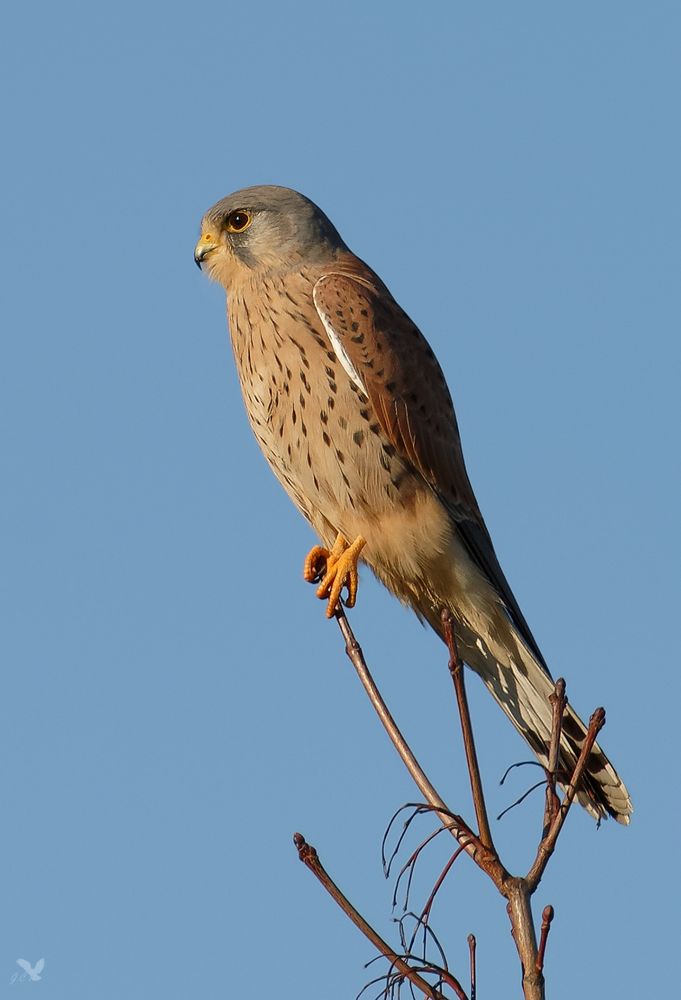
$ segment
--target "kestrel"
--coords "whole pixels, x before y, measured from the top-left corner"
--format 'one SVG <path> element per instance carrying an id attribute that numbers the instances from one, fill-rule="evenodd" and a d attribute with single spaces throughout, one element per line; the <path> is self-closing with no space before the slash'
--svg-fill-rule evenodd
<path id="1" fill-rule="evenodd" d="M 552 680 L 548 668 L 501 568 L 466 472 L 452 400 L 436 356 L 417 327 L 399 306 L 379 277 L 350 251 L 327 216 L 305 196 L 284 187 L 262 186 L 241 190 L 219 201 L 204 215 L 194 260 L 226 289 L 230 335 L 250 425 L 271 468 L 321 540 L 305 560 L 305 579 L 321 582 L 316 593 L 327 601 L 330 616 L 345 586 L 349 607 L 355 602 L 358 560 L 366 563 L 391 592 L 442 635 L 441 610 L 453 613 L 461 657 L 479 676 L 544 766 L 550 737 Z M 602 750 L 596 744 L 577 798 L 594 817 L 629 822 L 632 806 L 628 792 Z M 560 769 L 571 774 L 586 730 L 584 724 L 568 706 L 562 737 Z"/>

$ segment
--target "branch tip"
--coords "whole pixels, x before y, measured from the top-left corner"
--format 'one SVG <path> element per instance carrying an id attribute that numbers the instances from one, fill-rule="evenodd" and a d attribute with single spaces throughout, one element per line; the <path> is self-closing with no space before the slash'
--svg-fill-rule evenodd
<path id="1" fill-rule="evenodd" d="M 474 934 L 470 933 L 467 938 L 469 949 L 470 973 L 470 1000 L 476 1000 L 476 939 Z"/>
<path id="2" fill-rule="evenodd" d="M 555 683 L 554 690 L 549 698 L 552 710 L 552 723 L 546 774 L 546 790 L 542 837 L 545 837 L 560 807 L 560 801 L 556 791 L 556 779 L 558 767 L 563 720 L 564 714 L 567 706 L 566 687 L 564 678 L 559 678 Z"/>
<path id="3" fill-rule="evenodd" d="M 547 904 L 542 913 L 542 919 L 540 937 L 540 941 L 535 966 L 538 973 L 542 973 L 544 964 L 545 953 L 550 927 L 554 917 L 555 913 L 553 906 Z"/>
<path id="4" fill-rule="evenodd" d="M 606 713 L 605 708 L 601 707 L 595 709 L 589 720 L 589 729 L 594 728 L 597 735 L 604 726 L 606 721 Z"/>

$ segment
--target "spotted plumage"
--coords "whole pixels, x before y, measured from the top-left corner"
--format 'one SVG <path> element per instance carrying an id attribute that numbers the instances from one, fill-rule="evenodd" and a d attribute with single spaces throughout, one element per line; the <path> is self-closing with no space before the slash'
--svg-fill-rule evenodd
<path id="1" fill-rule="evenodd" d="M 465 661 L 479 676 L 542 762 L 546 762 L 551 723 L 549 697 L 554 687 L 547 666 L 498 561 L 466 472 L 452 399 L 434 352 L 377 275 L 349 251 L 329 219 L 306 197 L 282 187 L 258 187 L 240 191 L 220 201 L 205 214 L 195 258 L 227 291 L 229 329 L 248 417 L 255 436 L 276 476 L 319 536 L 330 564 L 349 567 L 348 585 L 354 596 L 353 566 L 360 557 L 399 599 L 441 634 L 440 613 L 446 607 L 456 618 L 458 642 Z M 627 790 L 600 748 L 596 747 L 577 797 L 599 819 L 609 814 L 626 824 L 632 809 Z M 561 747 L 560 767 L 568 773 L 573 767 L 586 731 L 581 719 L 568 707 Z M 338 593 L 323 581 L 318 593 L 334 603 Z"/>

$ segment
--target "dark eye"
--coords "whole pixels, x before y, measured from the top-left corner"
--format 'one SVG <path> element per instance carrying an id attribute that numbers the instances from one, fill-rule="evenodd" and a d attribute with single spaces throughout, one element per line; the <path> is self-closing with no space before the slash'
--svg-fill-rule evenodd
<path id="1" fill-rule="evenodd" d="M 228 231 L 236 233 L 244 231 L 252 223 L 252 216 L 247 210 L 236 210 L 227 215 L 226 224 Z"/>

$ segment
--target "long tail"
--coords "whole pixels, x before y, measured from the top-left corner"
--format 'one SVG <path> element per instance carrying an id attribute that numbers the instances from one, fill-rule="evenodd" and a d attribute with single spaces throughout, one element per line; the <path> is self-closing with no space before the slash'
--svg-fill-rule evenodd
<path id="1" fill-rule="evenodd" d="M 462 659 L 478 674 L 492 695 L 543 765 L 547 766 L 552 723 L 552 712 L 549 698 L 555 687 L 549 673 L 527 646 L 487 582 L 478 577 L 474 582 L 469 578 L 465 587 L 455 586 L 449 590 L 449 599 L 439 602 L 439 607 L 449 607 L 456 621 L 457 642 Z M 600 746 L 596 743 L 590 756 L 577 795 L 578 801 L 599 821 L 610 815 L 623 824 L 629 824 L 633 806 L 627 789 Z M 569 704 L 563 720 L 558 771 L 567 778 L 572 774 L 586 735 L 586 727 Z M 437 604 L 429 602 L 429 607 L 421 605 L 417 610 L 442 637 L 442 629 L 439 614 L 434 609 Z"/>

